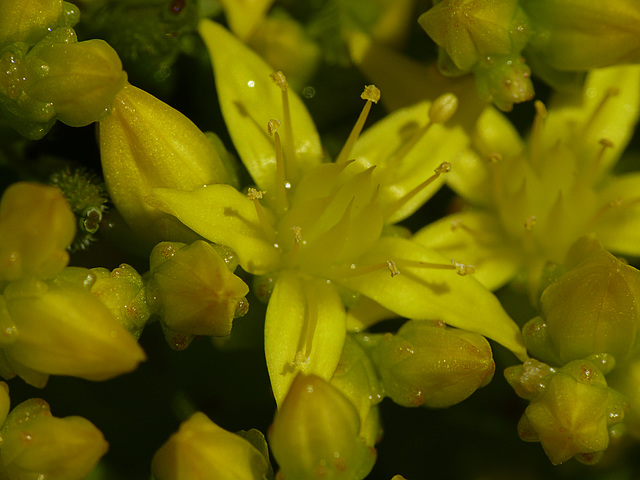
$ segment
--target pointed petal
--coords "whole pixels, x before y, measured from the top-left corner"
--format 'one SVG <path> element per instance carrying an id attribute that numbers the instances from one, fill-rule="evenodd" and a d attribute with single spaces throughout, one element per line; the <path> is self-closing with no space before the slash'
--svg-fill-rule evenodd
<path id="1" fill-rule="evenodd" d="M 256 183 L 261 190 L 275 191 L 276 169 L 276 159 L 273 139 L 267 134 L 267 126 L 270 119 L 277 119 L 284 124 L 285 119 L 283 111 L 282 92 L 269 76 L 274 71 L 256 54 L 243 44 L 223 27 L 207 19 L 200 22 L 199 30 L 211 56 L 222 113 L 234 144 L 243 162 Z M 322 156 L 321 144 L 314 124 L 302 102 L 296 94 L 289 89 L 288 94 L 290 106 L 295 155 L 295 161 L 287 160 L 287 180 L 296 181 L 301 172 L 313 165 L 320 163 Z M 280 131 L 286 133 L 287 127 L 283 124 Z M 285 137 L 284 142 L 290 141 Z"/>
<path id="2" fill-rule="evenodd" d="M 223 184 L 215 184 L 188 191 L 169 189 L 153 189 L 151 196 L 145 199 L 149 205 L 175 216 L 183 223 L 210 241 L 231 247 L 238 254 L 239 262 L 246 271 L 258 275 L 274 270 L 280 262 L 280 254 L 268 240 L 256 212 L 253 202 L 229 185 Z"/>
<path id="3" fill-rule="evenodd" d="M 278 279 L 267 308 L 265 328 L 265 353 L 273 391 L 277 404 L 281 405 L 291 384 L 297 373 L 314 374 L 328 380 L 332 377 L 340 358 L 346 334 L 344 309 L 341 299 L 333 286 L 320 279 L 303 279 L 295 271 L 282 271 Z"/>
<path id="4" fill-rule="evenodd" d="M 594 228 L 597 237 L 607 249 L 626 255 L 640 256 L 640 172 L 636 172 L 622 175 L 609 182 L 599 195 L 602 205 L 613 205 L 606 208 L 598 219 Z"/>
<path id="5" fill-rule="evenodd" d="M 413 139 L 418 137 L 428 121 L 431 102 L 422 102 L 414 106 L 397 111 L 390 115 L 367 130 L 358 140 L 351 155 L 362 168 L 376 167 L 373 178 L 381 185 L 380 202 L 383 207 L 390 206 L 404 197 L 434 174 L 435 169 L 443 162 L 454 163 L 457 156 L 464 148 L 469 140 L 461 127 L 449 127 L 434 123 L 409 151 L 405 152 L 404 146 Z M 387 222 L 394 223 L 408 217 L 427 201 L 443 185 L 445 176 L 441 176 L 396 210 L 387 218 Z"/>
<path id="6" fill-rule="evenodd" d="M 401 316 L 413 319 L 424 319 L 441 320 L 452 326 L 484 335 L 496 341 L 512 351 L 520 359 L 526 358 L 526 350 L 518 327 L 505 312 L 496 297 L 471 276 L 459 276 L 455 271 L 425 268 L 401 267 L 402 260 L 406 260 L 442 264 L 449 264 L 448 259 L 410 240 L 392 237 L 382 237 L 374 247 L 359 259 L 358 266 L 375 265 L 392 259 L 400 270 L 400 274 L 392 277 L 387 270 L 381 270 L 357 276 L 346 276 L 336 269 L 332 276 L 334 281 L 367 296 Z"/>
<path id="7" fill-rule="evenodd" d="M 561 141 L 566 141 L 568 129 L 574 129 L 576 156 L 586 162 L 592 162 L 601 148 L 600 139 L 606 139 L 613 143 L 613 148 L 607 149 L 600 164 L 601 171 L 605 171 L 615 163 L 631 138 L 640 110 L 640 65 L 631 65 L 592 70 L 587 78 L 583 89 L 572 94 L 557 95 L 551 102 L 544 132 L 544 143 L 550 147 Z M 604 104 L 600 106 L 605 96 L 616 91 Z"/>
<path id="8" fill-rule="evenodd" d="M 274 0 L 220 0 L 231 29 L 238 38 L 245 42 L 249 39 L 259 24 L 264 18 L 267 11 L 272 5 Z"/>
<path id="9" fill-rule="evenodd" d="M 495 217 L 479 211 L 471 211 L 448 216 L 423 228 L 412 237 L 415 242 L 436 252 L 447 258 L 454 258 L 458 261 L 473 265 L 475 269 L 474 278 L 488 289 L 493 291 L 502 286 L 514 277 L 519 265 L 518 252 L 512 251 L 503 234 L 499 223 Z"/>

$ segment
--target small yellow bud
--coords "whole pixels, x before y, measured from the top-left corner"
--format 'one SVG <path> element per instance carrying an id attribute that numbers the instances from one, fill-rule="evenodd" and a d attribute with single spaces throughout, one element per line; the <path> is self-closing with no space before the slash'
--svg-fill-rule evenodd
<path id="1" fill-rule="evenodd" d="M 145 354 L 130 333 L 121 326 L 111 312 L 94 296 L 84 288 L 70 285 L 63 287 L 50 286 L 43 282 L 34 280 L 26 280 L 9 284 L 4 291 L 8 312 L 17 329 L 18 340 L 4 347 L 4 353 L 10 362 L 44 374 L 70 375 L 91 380 L 105 380 L 134 370 L 141 361 L 145 360 Z"/>
<path id="2" fill-rule="evenodd" d="M 154 455 L 151 468 L 156 480 L 206 480 L 210 479 L 223 480 L 264 480 L 268 470 L 267 460 L 249 441 L 216 425 L 203 413 L 197 412 L 180 425 L 179 430 L 169 438 Z"/>
<path id="3" fill-rule="evenodd" d="M 540 299 L 542 316 L 534 318 L 522 328 L 525 343 L 533 355 L 552 364 L 560 365 L 595 354 L 608 353 L 620 362 L 629 358 L 638 348 L 640 325 L 640 271 L 622 262 L 597 244 L 595 250 L 544 290 Z M 572 253 L 583 247 L 578 242 Z"/>
<path id="4" fill-rule="evenodd" d="M 590 456 L 606 450 L 609 445 L 609 428 L 622 421 L 628 405 L 619 393 L 609 388 L 603 375 L 595 364 L 587 360 L 577 360 L 567 364 L 556 373 L 545 378 L 545 386 L 531 401 L 518 425 L 518 433 L 524 441 L 539 441 L 552 463 L 557 465 L 575 456 L 579 459 L 588 460 Z"/>
<path id="5" fill-rule="evenodd" d="M 12 410 L 0 432 L 2 447 L 0 451 L 0 459 L 4 470 L 10 479 L 34 479 L 39 478 L 73 480 L 82 480 L 88 475 L 108 449 L 108 444 L 99 430 L 90 422 L 82 417 L 74 416 L 59 418 L 52 416 L 47 402 L 40 399 L 30 399 L 20 404 Z"/>
<path id="6" fill-rule="evenodd" d="M 147 304 L 145 285 L 139 273 L 131 265 L 124 264 L 110 272 L 104 268 L 95 268 L 90 270 L 95 276 L 95 280 L 91 286 L 90 291 L 95 296 L 110 310 L 115 317 L 135 338 L 139 337 L 151 313 Z"/>
<path id="7" fill-rule="evenodd" d="M 314 375 L 297 374 L 286 397 L 275 417 L 268 434 L 273 453 L 280 467 L 282 476 L 288 480 L 307 480 L 317 478 L 325 478 L 357 480 L 364 479 L 373 466 L 376 456 L 375 449 L 366 445 L 364 440 L 360 435 L 360 421 L 355 407 L 341 392 L 326 381 Z"/>
<path id="8" fill-rule="evenodd" d="M 170 345 L 176 344 L 171 340 L 175 334 L 192 335 L 226 336 L 231 333 L 232 323 L 239 303 L 248 292 L 248 286 L 230 271 L 223 259 L 209 243 L 202 241 L 197 241 L 190 245 L 165 242 L 158 244 L 152 252 L 150 259 L 149 285 L 147 294 L 151 309 L 162 317 L 161 322 Z"/>
<path id="9" fill-rule="evenodd" d="M 403 406 L 413 407 L 422 405 L 434 408 L 448 407 L 464 400 L 479 388 L 488 384 L 492 378 L 495 368 L 490 347 L 485 338 L 477 334 L 447 327 L 434 322 L 413 320 L 404 324 L 395 335 L 387 334 L 372 348 L 371 356 L 378 369 L 385 393 L 395 402 Z"/>
<path id="10" fill-rule="evenodd" d="M 431 122 L 443 124 L 450 120 L 457 110 L 458 106 L 458 97 L 452 93 L 447 93 L 435 99 L 429 110 L 429 117 Z"/>
<path id="11" fill-rule="evenodd" d="M 111 114 L 99 123 L 100 150 L 105 180 L 110 197 L 127 224 L 141 240 L 153 245 L 159 241 L 174 240 L 193 241 L 197 236 L 173 217 L 146 204 L 144 199 L 150 195 L 153 188 L 171 188 L 188 190 L 214 183 L 226 183 L 230 176 L 215 147 L 193 123 L 179 112 L 147 93 L 128 84 L 116 96 Z"/>
<path id="12" fill-rule="evenodd" d="M 76 232 L 76 219 L 60 190 L 54 187 L 22 182 L 10 186 L 4 194 L 0 203 L 0 281 L 7 280 L 12 281 L 28 276 L 43 278 L 52 277 L 61 271 L 68 262 L 69 256 L 66 249 L 72 242 Z"/>
<path id="13" fill-rule="evenodd" d="M 90 40 L 81 42 L 57 43 L 35 46 L 26 57 L 31 73 L 25 84 L 25 92 L 32 98 L 39 101 L 52 104 L 59 120 L 68 125 L 76 127 L 84 126 L 97 121 L 105 115 L 113 102 L 115 95 L 126 85 L 127 75 L 122 69 L 122 64 L 115 50 L 103 40 Z"/>

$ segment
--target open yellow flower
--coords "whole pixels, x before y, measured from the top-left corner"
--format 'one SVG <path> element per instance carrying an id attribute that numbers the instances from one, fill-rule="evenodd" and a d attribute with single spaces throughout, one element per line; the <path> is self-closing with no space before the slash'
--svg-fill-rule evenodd
<path id="1" fill-rule="evenodd" d="M 401 111 L 377 125 L 356 142 L 372 103 L 380 97 L 376 87 L 368 86 L 362 96 L 368 102 L 336 162 L 325 164 L 317 132 L 301 100 L 287 90 L 286 78 L 280 73 L 273 74 L 262 60 L 220 26 L 205 20 L 199 28 L 212 56 L 222 111 L 239 154 L 257 186 L 244 194 L 226 184 L 211 184 L 189 191 L 159 188 L 146 200 L 151 205 L 174 216 L 208 240 L 234 248 L 241 266 L 248 272 L 269 279 L 265 284 L 274 284 L 267 311 L 265 341 L 267 362 L 276 399 L 281 404 L 297 371 L 330 379 L 338 363 L 346 334 L 346 315 L 341 293 L 357 292 L 399 315 L 417 319 L 440 319 L 452 325 L 491 337 L 521 356 L 525 354 L 518 328 L 505 313 L 496 299 L 471 277 L 461 275 L 469 268 L 405 238 L 384 235 L 385 227 L 411 215 L 437 190 L 464 140 L 461 129 L 450 129 L 441 124 L 454 113 L 457 100 L 451 95 Z"/>
<path id="2" fill-rule="evenodd" d="M 524 142 L 509 121 L 493 109 L 487 109 L 480 117 L 473 135 L 473 146 L 462 157 L 448 178 L 449 183 L 467 202 L 466 208 L 431 225 L 416 234 L 415 241 L 443 254 L 463 258 L 477 266 L 477 279 L 492 290 L 519 276 L 528 284 L 532 299 L 536 296 L 542 271 L 547 261 L 562 263 L 569 249 L 576 240 L 584 235 L 595 234 L 605 248 L 625 255 L 640 255 L 640 172 L 615 176 L 611 171 L 629 140 L 638 118 L 640 103 L 640 66 L 626 66 L 596 70 L 590 73 L 583 88 L 570 95 L 564 94 L 552 99 L 548 113 L 542 103 L 536 103 L 537 113 L 529 139 Z"/>

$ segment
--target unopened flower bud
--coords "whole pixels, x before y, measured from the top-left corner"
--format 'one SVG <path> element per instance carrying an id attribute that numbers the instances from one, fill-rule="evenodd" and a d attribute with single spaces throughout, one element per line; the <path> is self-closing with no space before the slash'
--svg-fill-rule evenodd
<path id="1" fill-rule="evenodd" d="M 178 243 L 162 242 L 154 248 L 150 257 L 150 268 L 147 295 L 152 311 L 162 317 L 162 325 L 170 345 L 179 345 L 171 339 L 176 335 L 205 335 L 222 337 L 230 334 L 239 303 L 248 292 L 248 286 L 229 270 L 224 260 L 212 245 L 203 241 L 197 241 L 189 245 Z"/>
<path id="2" fill-rule="evenodd" d="M 530 48 L 541 60 L 553 68 L 562 71 L 584 71 L 618 64 L 637 63 L 640 59 L 640 37 L 638 29 L 638 20 L 640 16 L 640 4 L 635 0 L 618 0 L 614 3 L 585 0 L 529 0 L 521 3 L 534 24 L 536 34 L 532 39 Z"/>
<path id="3" fill-rule="evenodd" d="M 76 127 L 84 126 L 97 121 L 107 114 L 116 94 L 124 87 L 128 76 L 122 69 L 122 64 L 115 50 L 103 40 L 89 40 L 81 42 L 57 42 L 38 44 L 30 51 L 26 58 L 30 71 L 25 86 L 25 92 L 32 98 L 39 101 L 52 104 L 58 119 L 68 125 Z"/>
<path id="4" fill-rule="evenodd" d="M 344 394 L 355 406 L 360 418 L 361 426 L 360 434 L 368 446 L 375 446 L 381 434 L 377 404 L 381 402 L 384 396 L 381 386 L 376 373 L 375 367 L 361 345 L 349 335 L 347 335 L 340 360 L 330 383 Z"/>
<path id="5" fill-rule="evenodd" d="M 48 28 L 56 24 L 63 11 L 63 0 L 3 0 L 2 5 L 2 15 L 0 15 L 0 46 L 10 43 L 17 42 L 23 42 L 32 44 L 48 33 Z"/>
<path id="6" fill-rule="evenodd" d="M 364 440 L 360 435 L 360 423 L 357 410 L 347 398 L 328 382 L 314 375 L 297 374 L 286 397 L 275 417 L 268 434 L 273 453 L 280 467 L 281 475 L 288 480 L 306 480 L 314 478 L 324 478 L 357 480 L 365 478 L 373 466 L 376 456 L 375 449 L 366 445 Z"/>
<path id="7" fill-rule="evenodd" d="M 152 472 L 156 480 L 206 480 L 215 478 L 221 480 L 264 480 L 268 470 L 268 460 L 247 440 L 239 435 L 227 431 L 216 425 L 204 413 L 198 412 L 181 424 L 180 429 L 167 440 L 155 454 L 152 463 Z"/>
<path id="8" fill-rule="evenodd" d="M 99 430 L 90 422 L 82 417 L 74 416 L 59 418 L 52 416 L 47 402 L 40 399 L 30 399 L 20 404 L 12 410 L 0 432 L 2 447 L 0 454 L 2 469 L 10 479 L 32 479 L 39 478 L 73 480 L 82 480 L 88 475 L 108 449 L 108 444 Z"/>
<path id="9" fill-rule="evenodd" d="M 43 278 L 52 277 L 61 271 L 68 262 L 69 256 L 66 249 L 74 239 L 76 228 L 76 219 L 60 190 L 54 187 L 22 182 L 10 186 L 4 194 L 0 203 L 0 281 L 7 280 L 12 281 L 28 276 Z"/>
<path id="10" fill-rule="evenodd" d="M 477 90 L 480 98 L 488 102 L 492 102 L 503 111 L 511 111 L 514 104 L 531 100 L 534 96 L 534 89 L 531 79 L 531 70 L 520 55 L 513 56 L 498 56 L 488 57 L 477 64 L 473 71 L 475 77 Z"/>
<path id="11" fill-rule="evenodd" d="M 145 354 L 130 333 L 126 331 L 104 304 L 84 288 L 69 285 L 65 287 L 50 286 L 43 282 L 31 279 L 9 284 L 4 291 L 8 313 L 15 324 L 18 338 L 15 342 L 4 346 L 4 354 L 14 363 L 44 374 L 44 383 L 48 374 L 69 375 L 92 380 L 105 380 L 134 370 L 141 361 L 145 360 Z"/>
<path id="12" fill-rule="evenodd" d="M 403 406 L 425 406 L 435 408 L 447 407 L 463 401 L 479 388 L 489 383 L 493 376 L 495 367 L 490 346 L 484 337 L 474 333 L 447 327 L 442 324 L 426 321 L 409 321 L 402 326 L 395 335 L 386 334 L 371 351 L 372 359 L 378 368 L 385 392 L 395 402 Z"/>
<path id="13" fill-rule="evenodd" d="M 555 466 L 575 456 L 579 461 L 592 462 L 598 458 L 598 453 L 608 449 L 610 437 L 610 428 L 622 421 L 628 404 L 620 394 L 608 386 L 603 374 L 599 370 L 597 365 L 587 360 L 577 360 L 567 364 L 545 380 L 545 385 L 531 401 L 518 425 L 519 436 L 525 441 L 540 442 L 546 454 Z"/>
<path id="14" fill-rule="evenodd" d="M 517 0 L 492 0 L 480 2 L 472 2 L 464 0 L 444 0 L 436 4 L 419 18 L 418 22 L 432 39 L 446 51 L 458 69 L 468 71 L 482 58 L 493 55 L 506 55 L 512 53 L 519 53 L 525 45 L 528 36 L 526 16 L 519 7 Z"/>
<path id="15" fill-rule="evenodd" d="M 543 291 L 541 301 L 542 316 L 531 320 L 523 328 L 525 343 L 533 355 L 542 360 L 559 365 L 595 354 L 608 353 L 619 362 L 624 361 L 636 350 L 640 325 L 640 271 L 622 262 L 602 248 L 598 249 L 574 268 L 568 271 Z"/>
<path id="16" fill-rule="evenodd" d="M 100 122 L 99 135 L 101 156 L 105 182 L 112 200 L 129 227 L 142 239 L 154 244 L 163 240 L 185 240 L 192 241 L 198 237 L 173 217 L 146 204 L 143 200 L 150 195 L 153 188 L 171 188 L 188 190 L 214 183 L 226 183 L 230 176 L 215 147 L 192 122 L 176 110 L 147 93 L 128 84 L 116 96 L 111 115 Z"/>
<path id="17" fill-rule="evenodd" d="M 95 268 L 90 271 L 95 275 L 95 279 L 89 291 L 100 300 L 111 312 L 115 317 L 134 337 L 138 338 L 151 314 L 147 304 L 145 284 L 140 274 L 130 265 L 124 264 L 112 271 L 104 268 Z"/>

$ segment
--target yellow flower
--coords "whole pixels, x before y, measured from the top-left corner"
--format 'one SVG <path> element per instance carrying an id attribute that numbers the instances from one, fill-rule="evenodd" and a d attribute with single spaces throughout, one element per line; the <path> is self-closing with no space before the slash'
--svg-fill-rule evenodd
<path id="1" fill-rule="evenodd" d="M 579 237 L 594 233 L 606 249 L 623 254 L 640 255 L 640 176 L 637 172 L 616 176 L 609 173 L 627 144 L 637 120 L 640 101 L 640 66 L 610 68 L 593 71 L 580 91 L 554 97 L 548 112 L 541 103 L 536 103 L 537 113 L 528 141 L 524 142 L 508 121 L 494 109 L 487 109 L 480 118 L 472 137 L 473 145 L 459 160 L 448 178 L 449 184 L 468 202 L 465 209 L 424 228 L 416 234 L 415 241 L 444 254 L 466 259 L 477 267 L 477 278 L 490 289 L 495 289 L 519 275 L 527 284 L 532 298 L 536 296 L 542 269 L 548 261 L 562 263 L 569 249 Z"/>
<path id="2" fill-rule="evenodd" d="M 345 309 L 340 293 L 345 290 L 358 292 L 400 315 L 418 319 L 437 319 L 496 339 L 519 355 L 525 355 L 519 332 L 496 299 L 471 277 L 463 276 L 470 268 L 445 258 L 407 239 L 382 235 L 385 227 L 411 215 L 436 191 L 458 150 L 456 142 L 464 138 L 460 129 L 449 129 L 442 124 L 454 113 L 457 101 L 451 95 L 401 111 L 377 125 L 356 142 L 372 103 L 380 97 L 374 86 L 366 87 L 363 97 L 368 103 L 335 163 L 324 163 L 318 134 L 301 100 L 288 91 L 284 74 L 273 74 L 265 63 L 221 27 L 204 20 L 200 29 L 212 56 L 221 106 L 231 137 L 257 188 L 250 188 L 246 195 L 227 184 L 212 184 L 190 191 L 156 188 L 147 202 L 153 207 L 176 216 L 180 221 L 210 241 L 229 246 L 237 253 L 240 265 L 253 275 L 263 275 L 276 282 L 267 309 L 265 340 L 267 362 L 276 399 L 280 404 L 298 370 L 329 379 L 337 366 L 346 332 Z"/>

